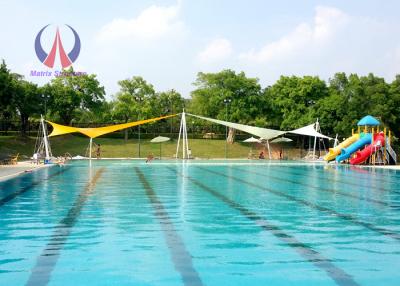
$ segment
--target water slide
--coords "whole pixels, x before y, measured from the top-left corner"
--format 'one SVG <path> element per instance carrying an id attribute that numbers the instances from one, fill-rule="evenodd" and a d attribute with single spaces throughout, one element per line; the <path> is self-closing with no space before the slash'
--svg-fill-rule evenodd
<path id="1" fill-rule="evenodd" d="M 350 159 L 350 164 L 355 165 L 356 165 L 360 164 L 364 162 L 373 154 L 385 145 L 385 137 L 383 133 L 384 132 L 381 132 L 377 134 L 374 134 L 373 142 L 374 143 L 367 146 L 362 150 L 361 151 L 357 151 L 354 158 Z"/>
<path id="2" fill-rule="evenodd" d="M 369 133 L 363 134 L 365 133 L 361 133 L 360 138 L 360 139 L 346 148 L 345 148 L 341 150 L 341 154 L 336 157 L 336 162 L 340 162 L 349 158 L 351 155 L 352 154 L 360 149 L 366 145 L 368 145 L 372 143 L 372 135 Z"/>
<path id="3" fill-rule="evenodd" d="M 355 134 L 348 138 L 337 146 L 333 148 L 329 148 L 329 153 L 324 156 L 324 160 L 329 162 L 330 161 L 334 160 L 336 156 L 340 154 L 342 149 L 346 148 L 347 147 L 357 141 L 360 137 L 360 135 L 359 134 Z"/>

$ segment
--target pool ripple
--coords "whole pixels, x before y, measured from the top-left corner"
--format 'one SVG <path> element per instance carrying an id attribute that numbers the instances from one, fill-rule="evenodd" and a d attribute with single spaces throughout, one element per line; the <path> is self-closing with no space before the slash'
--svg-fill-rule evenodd
<path id="1" fill-rule="evenodd" d="M 380 170 L 360 170 L 346 167 L 296 163 L 290 164 L 219 161 L 212 164 L 205 162 L 182 163 L 158 162 L 149 165 L 139 161 L 93 161 L 91 166 L 85 161 L 75 161 L 60 174 L 43 180 L 58 170 L 50 168 L 21 177 L 2 185 L 8 187 L 3 197 L 28 187 L 26 191 L 19 193 L 0 207 L 0 285 L 66 285 L 178 285 L 239 286 L 246 285 L 323 285 L 400 285 L 400 274 L 396 267 L 400 260 L 400 243 L 391 235 L 400 234 L 400 172 Z M 101 168 L 105 168 L 96 184 L 91 184 L 91 179 Z M 32 279 L 38 272 L 42 273 L 40 279 Z"/>

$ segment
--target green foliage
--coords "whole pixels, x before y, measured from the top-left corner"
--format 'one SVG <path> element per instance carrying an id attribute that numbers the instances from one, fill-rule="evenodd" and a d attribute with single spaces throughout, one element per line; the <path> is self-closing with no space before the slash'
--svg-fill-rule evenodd
<path id="1" fill-rule="evenodd" d="M 182 97 L 179 93 L 172 89 L 172 90 L 167 91 L 158 93 L 157 96 L 156 100 L 157 102 L 155 107 L 157 111 L 155 115 L 159 116 L 163 114 L 173 114 L 177 113 L 182 112 L 183 109 L 185 105 L 184 99 Z"/>
<path id="2" fill-rule="evenodd" d="M 257 122 L 258 124 L 268 122 L 265 118 L 260 121 L 263 116 L 269 112 L 269 104 L 265 95 L 262 90 L 257 78 L 247 78 L 243 71 L 237 74 L 231 70 L 225 70 L 218 73 L 198 73 L 197 79 L 194 85 L 198 88 L 191 93 L 192 101 L 189 109 L 193 113 L 215 118 L 242 123 L 253 124 Z M 230 100 L 230 103 L 224 103 L 224 100 Z"/>
<path id="3" fill-rule="evenodd" d="M 197 114 L 225 120 L 226 109 L 223 100 L 230 97 L 233 101 L 228 107 L 228 120 L 258 126 L 271 126 L 285 130 L 291 130 L 312 123 L 318 118 L 324 133 L 333 136 L 338 133 L 343 136 L 347 136 L 361 118 L 368 114 L 375 116 L 382 122 L 383 126 L 390 128 L 399 137 L 400 113 L 400 75 L 390 84 L 386 83 L 384 79 L 371 74 L 360 77 L 354 73 L 348 76 L 344 73 L 337 73 L 329 80 L 328 85 L 322 80 L 314 76 L 299 77 L 295 76 L 283 76 L 273 85 L 261 90 L 257 79 L 246 78 L 244 73 L 237 74 L 229 69 L 218 73 L 199 73 L 195 84 L 196 88 L 192 93 L 192 100 L 190 106 L 190 111 Z"/>
<path id="4" fill-rule="evenodd" d="M 161 116 L 161 115 L 181 112 L 184 105 L 184 101 L 180 94 L 174 90 L 156 93 L 152 85 L 148 83 L 141 77 L 134 77 L 131 79 L 124 80 L 119 82 L 120 90 L 117 94 L 115 99 L 112 113 L 114 118 L 118 120 L 122 120 L 125 122 Z"/>
<path id="5" fill-rule="evenodd" d="M 155 100 L 155 91 L 152 85 L 148 83 L 141 77 L 133 77 L 132 79 L 128 79 L 120 81 L 119 80 L 120 90 L 116 95 L 116 99 L 114 104 L 113 115 L 117 120 L 122 120 L 125 122 L 137 120 L 148 117 L 148 115 L 152 116 L 152 107 Z"/>
<path id="6" fill-rule="evenodd" d="M 76 111 L 76 115 L 73 121 L 75 123 L 109 123 L 113 121 L 113 111 L 115 102 L 113 101 L 103 101 L 95 108 L 97 109 L 84 110 L 86 109 L 79 109 Z"/>
<path id="7" fill-rule="evenodd" d="M 162 115 L 181 111 L 184 105 L 184 101 L 180 94 L 173 90 L 164 92 L 156 93 L 152 85 L 148 83 L 141 77 L 134 77 L 130 79 L 123 80 L 119 82 L 120 88 L 113 103 L 112 115 L 114 119 L 126 122 L 158 117 Z M 128 129 L 125 132 L 125 139 L 128 140 Z"/>
<path id="8" fill-rule="evenodd" d="M 57 77 L 44 87 L 44 93 L 50 97 L 49 106 L 50 111 L 53 116 L 58 116 L 64 124 L 69 124 L 76 115 L 79 109 L 86 110 L 96 111 L 101 107 L 104 100 L 105 93 L 104 89 L 97 80 L 95 75 L 68 76 L 61 76 Z M 65 71 L 66 74 L 73 73 L 73 67 Z"/>
<path id="9" fill-rule="evenodd" d="M 356 74 L 352 74 L 348 77 L 343 73 L 337 73 L 330 81 L 329 92 L 329 96 L 318 101 L 314 112 L 314 116 L 319 116 L 322 126 L 327 134 L 340 134 L 345 135 L 351 133 L 351 129 L 356 127 L 357 122 L 363 117 L 368 114 L 372 115 L 380 120 L 383 125 L 390 128 L 397 134 L 398 118 L 398 112 L 400 104 L 400 90 L 399 86 L 400 82 L 395 80 L 391 85 L 387 84 L 383 79 L 370 74 L 367 76 L 360 77 Z M 398 75 L 395 79 L 400 79 Z"/>
<path id="10" fill-rule="evenodd" d="M 32 116 L 40 114 L 41 104 L 40 92 L 37 85 L 24 80 L 23 76 L 10 72 L 3 60 L 0 66 L 0 118 L 8 120 L 18 118 L 20 122 L 20 127 L 21 135 L 25 137 L 29 118 Z"/>
<path id="11" fill-rule="evenodd" d="M 392 111 L 389 118 L 387 122 L 391 130 L 395 131 L 396 134 L 399 135 L 399 131 L 398 131 L 400 124 L 400 75 L 396 75 L 396 77 L 394 81 L 390 84 L 389 88 L 389 92 L 390 102 L 388 102 L 388 106 L 390 104 L 392 108 Z"/>
<path id="12" fill-rule="evenodd" d="M 280 128 L 283 130 L 288 130 L 298 128 L 311 123 L 311 122 L 315 122 L 316 118 L 313 118 L 312 111 L 317 101 L 325 98 L 328 94 L 328 89 L 324 81 L 321 80 L 317 77 L 308 76 L 300 77 L 293 76 L 289 77 L 281 76 L 281 78 L 269 89 L 267 93 L 272 103 L 272 108 L 275 113 L 275 122 L 280 124 Z"/>
<path id="13" fill-rule="evenodd" d="M 361 118 L 368 114 L 375 116 L 382 122 L 383 126 L 391 129 L 396 136 L 400 136 L 400 74 L 389 84 L 383 78 L 370 74 L 361 77 L 355 74 L 336 73 L 327 83 L 315 76 L 282 76 L 273 85 L 263 88 L 257 78 L 248 78 L 243 71 L 239 73 L 228 69 L 217 73 L 198 73 L 190 99 L 185 99 L 175 90 L 156 92 L 153 86 L 141 77 L 136 76 L 119 82 L 120 89 L 112 101 L 106 101 L 104 89 L 94 75 L 70 76 L 62 76 L 55 78 L 43 87 L 39 87 L 25 80 L 20 75 L 11 73 L 4 61 L 0 65 L 0 118 L 8 120 L 18 118 L 21 122 L 21 131 L 23 135 L 29 118 L 38 118 L 47 105 L 47 115 L 53 120 L 64 124 L 96 122 L 98 123 L 125 122 L 155 117 L 165 114 L 178 113 L 184 108 L 191 113 L 251 125 L 289 130 L 313 123 L 318 117 L 323 132 L 332 136 L 338 133 L 342 136 L 348 136 Z M 197 123 L 197 119 L 190 119 L 192 125 Z M 64 73 L 74 73 L 71 68 Z M 172 128 L 173 119 L 169 119 Z"/>
<path id="14" fill-rule="evenodd" d="M 21 125 L 21 134 L 25 137 L 29 117 L 35 114 L 39 114 L 41 109 L 41 100 L 40 93 L 38 89 L 37 85 L 24 80 L 19 76 L 14 76 L 12 82 L 13 88 L 12 97 L 11 101 L 16 110 L 20 117 Z"/>
<path id="15" fill-rule="evenodd" d="M 4 117 L 7 118 L 11 116 L 10 111 L 9 109 L 12 97 L 10 95 L 12 92 L 12 76 L 4 60 L 2 60 L 2 62 L 0 66 L 0 117 Z"/>

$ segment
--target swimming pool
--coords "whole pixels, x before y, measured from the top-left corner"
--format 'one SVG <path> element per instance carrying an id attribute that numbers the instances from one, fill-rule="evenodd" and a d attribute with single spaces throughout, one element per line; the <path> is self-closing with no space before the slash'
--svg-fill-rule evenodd
<path id="1" fill-rule="evenodd" d="M 66 166 L 47 168 L 0 183 L 0 285 L 400 285 L 400 175 L 397 171 L 292 163 L 255 164 L 246 162 L 225 161 L 180 163 L 172 161 L 147 163 L 131 161 L 102 160 L 93 162 L 90 168 L 87 161 L 76 161 Z"/>

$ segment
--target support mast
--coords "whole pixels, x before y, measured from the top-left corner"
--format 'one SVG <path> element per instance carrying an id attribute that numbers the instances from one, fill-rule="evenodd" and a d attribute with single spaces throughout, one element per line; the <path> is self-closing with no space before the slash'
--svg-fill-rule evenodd
<path id="1" fill-rule="evenodd" d="M 43 134 L 43 139 L 45 150 L 45 160 L 48 162 L 50 159 L 50 155 L 51 153 L 49 144 L 47 134 L 47 130 L 45 125 L 43 116 L 41 114 L 41 123 Z"/>
<path id="2" fill-rule="evenodd" d="M 313 160 L 315 160 L 316 147 L 317 137 L 316 135 L 314 138 L 313 154 Z M 318 133 L 319 131 L 319 122 L 317 117 L 317 120 L 315 124 L 315 129 Z"/>
<path id="3" fill-rule="evenodd" d="M 181 120 L 177 146 L 175 157 L 178 158 L 178 156 L 180 144 L 181 136 L 182 138 L 182 158 L 185 159 L 189 159 L 189 148 L 187 130 L 186 119 L 186 115 L 184 109 L 183 112 L 181 114 Z"/>

